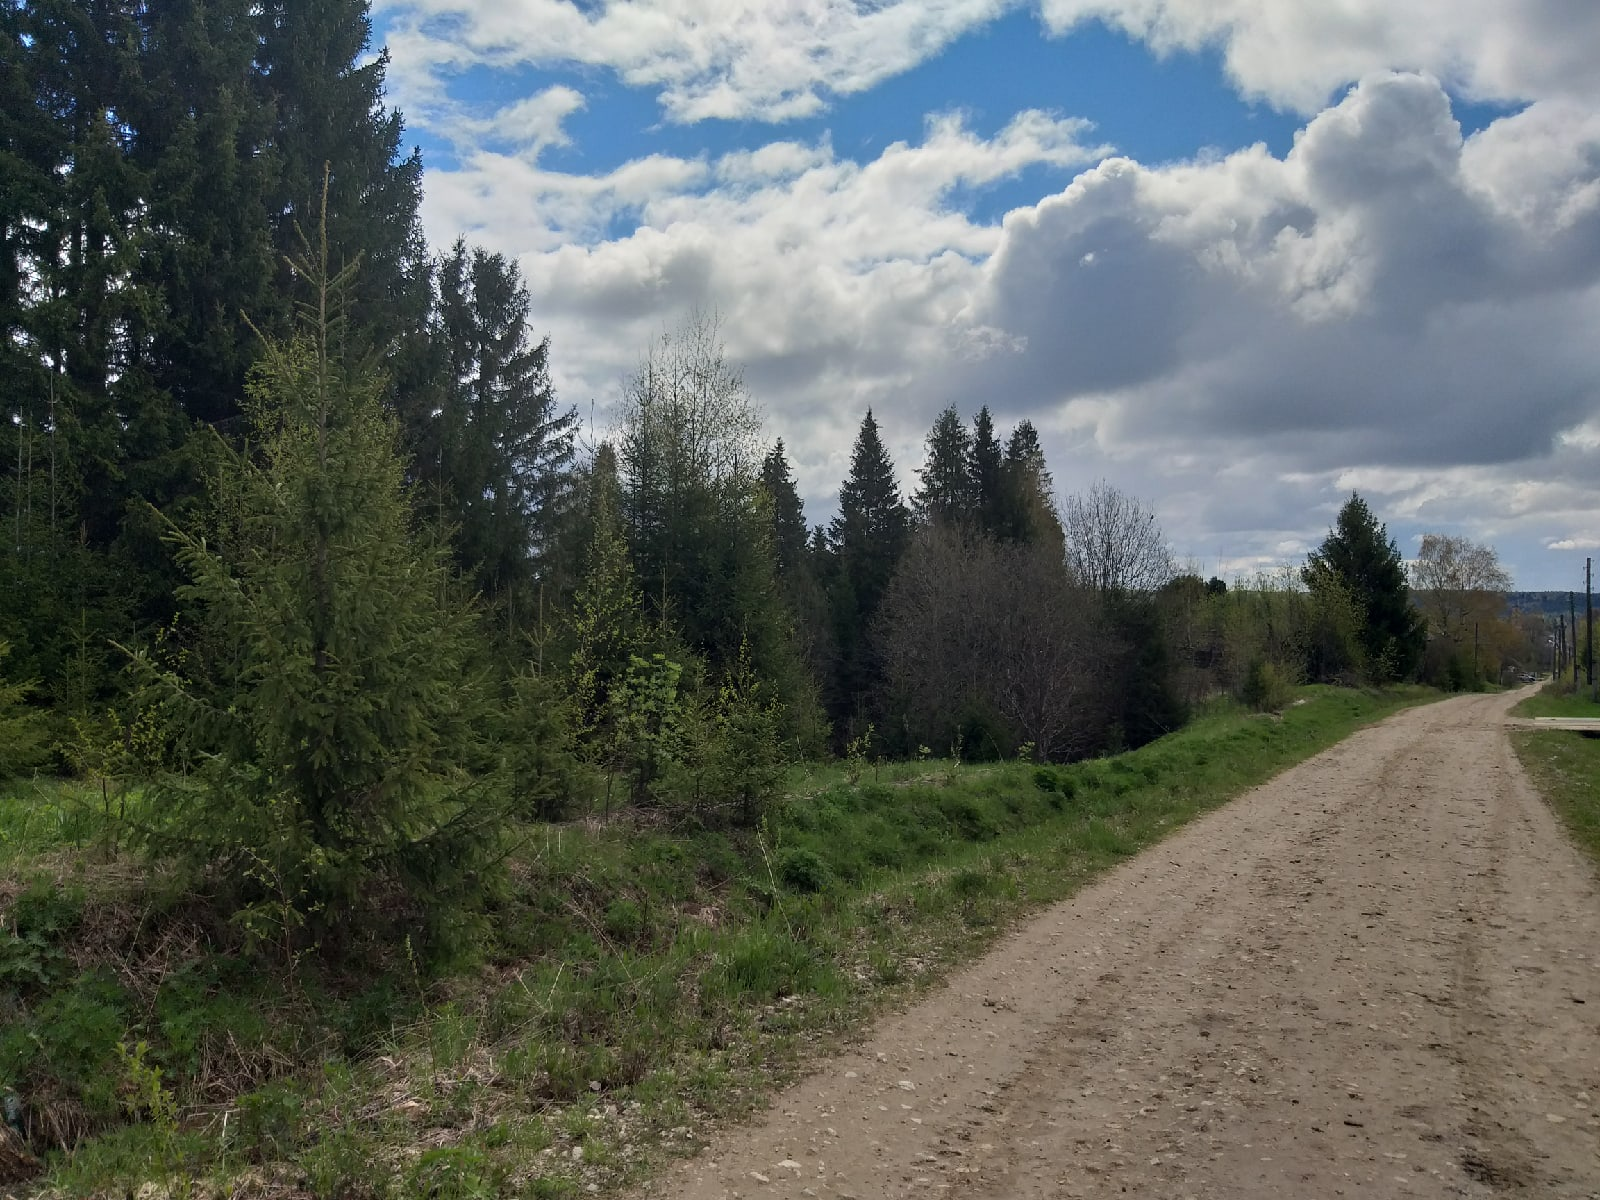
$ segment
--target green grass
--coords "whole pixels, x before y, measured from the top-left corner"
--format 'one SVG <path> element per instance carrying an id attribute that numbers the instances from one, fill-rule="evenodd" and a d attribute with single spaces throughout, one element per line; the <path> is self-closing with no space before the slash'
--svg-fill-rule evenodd
<path id="1" fill-rule="evenodd" d="M 1574 841 L 1600 868 L 1600 739 L 1576 732 L 1556 730 L 1514 730 L 1512 734 L 1513 743 L 1525 769 L 1541 793 L 1566 825 Z"/>
<path id="2" fill-rule="evenodd" d="M 264 1194 L 285 1183 L 311 1196 L 575 1196 L 622 1187 L 703 1143 L 714 1127 L 752 1111 L 807 1063 L 987 947 L 1006 927 L 1242 791 L 1388 713 L 1434 695 L 1417 689 L 1379 694 L 1311 687 L 1280 719 L 1216 707 L 1179 732 L 1130 754 L 1063 767 L 935 761 L 797 768 L 790 792 L 753 834 L 668 830 L 643 822 L 532 828 L 486 920 L 465 929 L 449 970 L 399 957 L 355 980 L 311 959 L 288 974 L 213 951 L 206 927 L 152 882 L 139 897 L 100 894 L 101 861 L 111 852 L 100 828 L 40 822 L 41 793 L 0 810 L 0 828 L 11 838 L 9 939 L 0 949 L 0 1002 L 8 987 L 17 1019 L 0 1042 L 0 1085 L 17 1088 L 35 1117 L 59 1121 L 62 1137 L 41 1186 L 55 1195 L 124 1195 L 150 1179 L 196 1179 L 228 1194 Z M 52 878 L 22 884 L 23 846 L 53 862 Z M 53 846 L 41 828 L 72 831 Z"/>
<path id="3" fill-rule="evenodd" d="M 66 849 L 80 849 L 99 838 L 109 824 L 107 818 L 118 802 L 108 789 L 103 802 L 95 788 L 75 781 L 41 779 L 37 780 L 14 780 L 0 786 L 0 869 L 32 861 L 51 852 Z"/>
<path id="4" fill-rule="evenodd" d="M 1512 715 L 1531 718 L 1548 717 L 1600 717 L 1600 704 L 1590 699 L 1589 689 L 1581 684 L 1575 693 L 1562 690 L 1561 685 L 1547 684 L 1543 689 L 1521 701 L 1512 708 Z"/>

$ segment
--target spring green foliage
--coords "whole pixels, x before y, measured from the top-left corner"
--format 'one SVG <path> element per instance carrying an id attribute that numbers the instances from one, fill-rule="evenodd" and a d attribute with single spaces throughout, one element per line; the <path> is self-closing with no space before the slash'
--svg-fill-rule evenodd
<path id="1" fill-rule="evenodd" d="M 472 664 L 473 616 L 455 597 L 440 548 L 423 543 L 413 531 L 394 422 L 382 409 L 379 380 L 367 365 L 340 357 L 339 292 L 349 272 L 327 275 L 325 241 L 321 261 L 300 260 L 313 293 L 304 332 L 288 343 L 270 345 L 253 378 L 250 413 L 258 444 L 245 453 L 227 452 L 217 479 L 214 518 L 207 533 L 171 528 L 178 558 L 191 579 L 177 594 L 198 648 L 173 666 L 144 655 L 139 660 L 171 722 L 189 731 L 196 770 L 162 785 L 172 802 L 171 819 L 148 834 L 156 848 L 179 854 L 217 884 L 237 884 L 241 918 L 289 948 L 307 932 L 339 926 L 397 887 L 405 905 L 442 906 L 474 886 L 475 846 L 492 841 L 497 821 L 490 783 L 465 777 L 479 751 L 476 730 L 483 695 Z"/>
<path id="2" fill-rule="evenodd" d="M 0 690 L 0 774 L 28 771 L 46 751 L 81 778 L 19 782 L 0 796 L 0 1077 L 23 1094 L 33 1146 L 67 1148 L 50 1182 L 64 1194 L 135 1190 L 148 1179 L 229 1181 L 286 1165 L 315 1194 L 558 1195 L 625 1172 L 593 1106 L 636 1099 L 659 1131 L 738 1111 L 800 1032 L 838 1028 L 876 992 L 987 938 L 1005 917 L 1128 852 L 1247 777 L 1332 736 L 1307 710 L 1355 722 L 1367 701 L 1354 695 L 1169 737 L 1192 702 L 1239 690 L 1272 709 L 1296 679 L 1403 674 L 1405 641 L 1359 567 L 1393 557 L 1369 516 L 1343 524 L 1306 569 L 1309 590 L 1138 584 L 1091 602 L 1064 573 L 1065 537 L 1038 433 L 1024 420 L 1004 440 L 986 406 L 966 429 L 952 406 L 931 432 L 917 510 L 951 535 L 942 560 L 907 551 L 916 532 L 874 416 L 864 416 L 834 521 L 810 532 L 786 447 L 764 444 L 759 410 L 707 319 L 661 337 L 626 386 L 617 438 L 580 464 L 515 265 L 462 243 L 430 257 L 416 220 L 422 169 L 383 93 L 386 56 L 370 54 L 367 0 L 0 5 L 0 377 L 0 638 L 12 645 Z M 398 1077 L 432 1124 L 425 1153 L 410 1122 L 367 1119 Z M 1155 737 L 1147 757 L 974 770 L 957 757 L 1079 759 Z M 200 1105 L 227 1105 L 227 1139 L 185 1117 Z M 891 632 L 885 599 L 929 585 Z M 797 771 L 832 738 L 845 762 Z M 316 261 L 299 253 L 316 217 Z"/>
<path id="3" fill-rule="evenodd" d="M 155 1170 L 225 1185 L 263 1167 L 297 1172 L 325 1195 L 364 1186 L 401 1194 L 511 1194 L 512 1181 L 538 1195 L 635 1181 L 641 1165 L 691 1151 L 700 1141 L 682 1131 L 740 1115 L 804 1065 L 805 1048 L 847 1032 L 986 946 L 1022 913 L 1060 897 L 1197 815 L 1405 701 L 1350 691 L 1312 689 L 1278 721 L 1221 708 L 1136 753 L 1062 767 L 917 761 L 885 765 L 850 783 L 845 765 L 798 769 L 757 830 L 743 835 L 619 825 L 549 831 L 522 844 L 481 944 L 495 969 L 438 991 L 402 956 L 360 981 L 309 973 L 303 992 L 221 955 L 162 974 L 149 960 L 182 926 L 151 897 L 90 896 L 41 883 L 20 906 L 17 930 L 50 982 L 27 976 L 7 994 L 20 1017 L 0 1040 L 9 1078 L 24 1081 L 30 1123 L 76 1111 L 79 1132 L 112 1131 L 56 1158 L 46 1182 L 67 1194 L 135 1190 Z M 161 1113 L 195 1104 L 226 1063 L 237 1090 L 230 1127 L 166 1129 Z M 65 953 L 89 926 L 131 970 L 112 979 Z M 630 1113 L 626 1134 L 601 1115 L 608 1104 Z M 418 1141 L 454 1151 L 430 1157 L 416 1153 Z"/>
<path id="4" fill-rule="evenodd" d="M 0 781 L 41 764 L 46 755 L 46 729 L 40 715 L 26 701 L 35 684 L 30 681 L 11 681 L 0 673 Z M 0 639 L 0 671 L 10 651 L 10 644 Z"/>
<path id="5" fill-rule="evenodd" d="M 1249 664 L 1240 692 L 1241 702 L 1257 712 L 1281 712 L 1293 697 L 1293 688 L 1282 667 L 1268 660 L 1257 658 Z"/>

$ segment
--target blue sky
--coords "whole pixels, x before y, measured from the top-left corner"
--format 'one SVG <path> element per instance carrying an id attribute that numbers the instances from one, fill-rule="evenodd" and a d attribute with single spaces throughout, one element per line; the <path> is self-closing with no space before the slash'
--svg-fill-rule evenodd
<path id="1" fill-rule="evenodd" d="M 927 425 L 946 403 L 1036 422 L 1063 492 L 1106 478 L 1152 504 L 1179 556 L 1228 575 L 1293 560 L 1323 535 L 1344 495 L 1359 488 L 1408 553 L 1423 531 L 1460 533 L 1495 544 L 1523 587 L 1569 588 L 1600 534 L 1600 86 L 1600 5 L 1584 0 L 1475 5 L 1443 0 L 1353 0 L 1327 7 L 1286 0 L 549 0 L 391 0 L 374 11 L 374 37 L 391 48 L 390 93 L 426 159 L 424 222 L 435 245 L 464 234 L 520 262 L 562 394 L 604 428 L 621 384 L 655 337 L 695 311 L 718 311 L 728 352 L 792 454 L 813 521 L 827 518 L 862 410 L 874 407 L 910 489 Z"/>

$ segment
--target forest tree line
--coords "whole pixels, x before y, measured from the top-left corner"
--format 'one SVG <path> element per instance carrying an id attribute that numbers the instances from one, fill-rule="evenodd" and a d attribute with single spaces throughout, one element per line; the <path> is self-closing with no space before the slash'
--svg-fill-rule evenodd
<path id="1" fill-rule="evenodd" d="M 768 442 L 759 408 L 706 316 L 662 334 L 624 385 L 613 434 L 590 447 L 550 385 L 549 358 L 515 262 L 463 242 L 431 253 L 418 224 L 422 164 L 383 95 L 385 56 L 369 57 L 367 3 L 9 0 L 0 74 L 0 299 L 5 545 L 0 584 L 3 767 L 160 780 L 167 817 L 138 833 L 154 850 L 233 881 L 244 912 L 271 899 L 303 921 L 375 888 L 470 889 L 506 824 L 629 805 L 748 825 L 778 791 L 785 762 L 810 755 L 1080 758 L 1144 743 L 1183 724 L 1195 703 L 1223 693 L 1272 709 L 1301 681 L 1377 682 L 1460 673 L 1465 609 L 1417 607 L 1399 551 L 1358 496 L 1302 569 L 1241 587 L 1179 570 L 1146 505 L 1103 483 L 1060 497 L 1032 423 L 946 408 L 930 427 L 917 479 L 900 481 L 871 411 L 862 417 L 833 519 L 809 525 L 783 442 Z M 1431 597 L 1504 591 L 1490 552 L 1489 572 L 1432 584 Z"/>

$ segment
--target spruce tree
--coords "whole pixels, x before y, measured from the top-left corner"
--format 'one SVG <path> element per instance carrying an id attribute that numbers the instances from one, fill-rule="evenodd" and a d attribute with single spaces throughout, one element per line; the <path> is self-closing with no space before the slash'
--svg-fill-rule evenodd
<path id="1" fill-rule="evenodd" d="M 1339 512 L 1335 524 L 1317 550 L 1310 554 L 1301 576 L 1316 597 L 1337 595 L 1339 605 L 1352 605 L 1359 618 L 1359 640 L 1366 658 L 1365 669 L 1378 683 L 1412 677 L 1421 664 L 1426 639 L 1424 619 L 1412 602 L 1404 561 L 1382 522 L 1378 522 L 1364 500 L 1354 491 Z"/>
<path id="2" fill-rule="evenodd" d="M 827 698 L 830 712 L 838 721 L 859 721 L 872 712 L 882 675 L 874 650 L 872 624 L 908 543 L 911 518 L 901 499 L 893 467 L 870 409 L 866 413 L 853 448 L 850 473 L 840 490 L 840 511 L 831 524 L 829 541 L 834 559 L 831 575 L 830 607 L 833 611 L 837 669 Z"/>
<path id="3" fill-rule="evenodd" d="M 223 450 L 209 531 L 171 529 L 179 558 L 190 579 L 178 596 L 199 652 L 174 669 L 141 659 L 178 727 L 188 732 L 203 764 L 197 776 L 171 786 L 178 818 L 153 835 L 159 848 L 180 853 L 231 894 L 245 926 L 291 951 L 310 935 L 326 935 L 384 902 L 400 913 L 441 915 L 480 886 L 478 853 L 496 834 L 496 807 L 468 784 L 484 692 L 472 669 L 475 618 L 453 595 L 442 552 L 415 536 L 394 423 L 380 402 L 381 382 L 368 361 L 343 357 L 338 297 L 350 271 L 329 272 L 325 239 L 316 258 L 297 264 L 313 293 L 302 332 L 289 342 L 269 344 L 252 378 L 248 408 L 256 446 L 250 453 Z"/>
<path id="4" fill-rule="evenodd" d="M 41 679 L 40 694 L 56 700 L 74 687 L 65 677 L 71 655 L 65 617 L 87 618 L 96 634 L 126 634 L 137 616 L 154 621 L 169 611 L 171 580 L 147 561 L 165 557 L 130 527 L 130 502 L 152 490 L 152 462 L 181 440 L 181 425 L 150 379 L 147 352 L 152 316 L 161 306 L 139 270 L 151 231 L 147 180 L 135 159 L 132 114 L 140 99 L 140 8 L 110 0 L 5 5 L 5 44 L 0 70 L 6 101 L 0 123 L 0 221 L 4 227 L 4 265 L 0 267 L 0 373 L 5 378 L 6 458 L 16 475 L 2 506 L 12 538 L 0 577 L 0 631 L 14 635 L 24 671 Z"/>
<path id="5" fill-rule="evenodd" d="M 308 229 L 322 220 L 325 168 L 330 166 L 325 223 L 334 269 L 361 263 L 348 300 L 351 336 L 387 357 L 424 319 L 428 304 L 425 244 L 418 217 L 422 172 L 420 152 L 403 153 L 403 116 L 383 103 L 388 51 L 369 56 L 371 25 L 368 0 L 267 0 L 256 6 L 260 38 L 256 78 L 260 96 L 275 115 L 275 126 L 265 150 L 272 175 L 267 210 L 271 215 L 274 243 L 283 256 L 298 252 L 299 228 Z"/>
<path id="6" fill-rule="evenodd" d="M 613 689 L 626 674 L 631 660 L 645 651 L 646 639 L 641 614 L 642 602 L 621 519 L 621 494 L 615 452 L 609 443 L 600 444 L 589 472 L 587 515 L 589 533 L 581 579 L 571 605 L 568 622 L 572 650 L 567 675 L 581 733 L 592 742 L 600 737 L 611 709 L 610 700 Z"/>
<path id="7" fill-rule="evenodd" d="M 5 667 L 11 647 L 8 641 L 0 639 L 0 781 L 37 766 L 46 758 L 47 730 L 39 712 L 28 703 L 29 694 L 35 689 L 31 680 L 7 681 Z"/>
<path id="8" fill-rule="evenodd" d="M 772 538 L 777 570 L 780 579 L 789 580 L 805 569 L 807 563 L 808 533 L 803 507 L 786 455 L 783 441 L 779 439 L 762 462 L 761 479 L 771 504 Z"/>
<path id="9" fill-rule="evenodd" d="M 646 609 L 659 626 L 669 627 L 716 672 L 729 670 L 746 649 L 757 675 L 781 688 L 796 666 L 786 633 L 788 619 L 778 596 L 770 514 L 765 509 L 759 475 L 760 415 L 738 369 L 727 361 L 715 318 L 698 317 L 660 338 L 626 388 L 619 453 L 625 520 Z"/>
<path id="10" fill-rule="evenodd" d="M 977 527 L 990 536 L 999 536 L 1004 504 L 1003 453 L 989 410 L 985 404 L 974 419 L 969 462 L 970 489 Z"/>
<path id="11" fill-rule="evenodd" d="M 920 483 L 912 501 L 912 508 L 918 519 L 924 522 L 946 526 L 968 523 L 973 519 L 976 497 L 972 467 L 972 440 L 952 403 L 938 415 L 926 438 L 925 462 L 919 473 Z"/>
<path id="12" fill-rule="evenodd" d="M 438 389 L 424 392 L 426 405 L 408 404 L 416 475 L 452 530 L 458 565 L 472 577 L 480 591 L 504 607 L 520 604 L 523 608 L 569 498 L 576 412 L 558 407 L 548 372 L 548 340 L 533 342 L 528 326 L 529 299 L 514 262 L 459 241 L 435 263 L 436 310 L 433 330 L 439 366 Z"/>
<path id="13" fill-rule="evenodd" d="M 147 176 L 151 227 L 140 270 L 162 301 L 152 332 L 151 378 L 190 420 L 220 426 L 231 434 L 241 413 L 247 371 L 260 350 L 259 330 L 278 337 L 290 334 L 288 305 L 272 286 L 281 262 L 273 247 L 268 202 L 273 181 L 265 148 L 272 142 L 274 115 L 255 87 L 257 31 L 252 0 L 154 0 L 146 6 L 140 94 L 131 108 L 135 159 Z"/>
<path id="14" fill-rule="evenodd" d="M 1008 439 L 1001 470 L 1000 493 L 994 533 L 1002 539 L 1053 548 L 1058 554 L 1064 551 L 1064 537 L 1052 493 L 1053 483 L 1035 427 L 1025 418 L 1016 425 Z"/>

